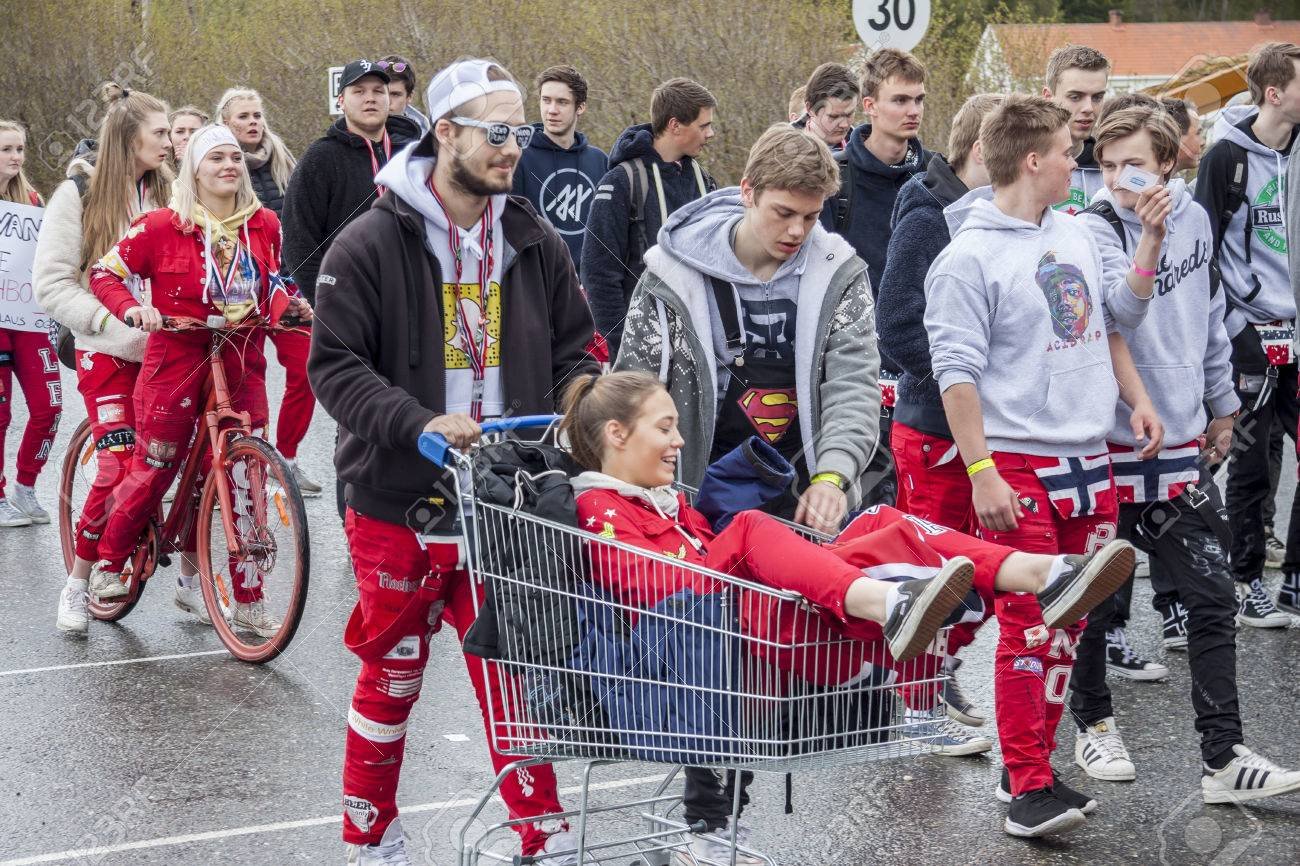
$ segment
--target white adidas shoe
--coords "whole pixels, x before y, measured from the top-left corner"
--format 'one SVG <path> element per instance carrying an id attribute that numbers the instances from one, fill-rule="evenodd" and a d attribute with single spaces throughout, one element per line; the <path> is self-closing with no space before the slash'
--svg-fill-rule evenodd
<path id="1" fill-rule="evenodd" d="M 1208 804 L 1238 803 L 1300 790 L 1300 771 L 1286 770 L 1240 744 L 1232 746 L 1235 756 L 1223 769 L 1216 771 L 1204 766 L 1201 781 L 1203 801 Z"/>
<path id="2" fill-rule="evenodd" d="M 266 609 L 261 600 L 248 603 L 235 602 L 232 613 L 232 626 L 237 629 L 243 629 L 251 631 L 263 638 L 271 638 L 282 628 L 282 622 Z"/>
<path id="3" fill-rule="evenodd" d="M 59 630 L 74 635 L 83 636 L 87 635 L 90 616 L 87 607 L 87 581 L 70 577 L 61 591 L 57 611 L 56 625 Z"/>
<path id="4" fill-rule="evenodd" d="M 1114 718 L 1110 716 L 1076 734 L 1075 761 L 1090 777 L 1106 781 L 1133 781 L 1136 777 L 1135 767 L 1121 737 Z"/>
<path id="5" fill-rule="evenodd" d="M 212 621 L 208 613 L 201 590 L 198 586 L 188 587 L 178 584 L 176 588 L 174 603 L 177 608 L 193 616 L 203 623 L 210 625 Z"/>
<path id="6" fill-rule="evenodd" d="M 110 599 L 128 595 L 130 591 L 129 587 L 122 581 L 120 572 L 107 569 L 105 562 L 99 562 L 92 567 L 88 583 L 88 593 L 100 599 Z"/>

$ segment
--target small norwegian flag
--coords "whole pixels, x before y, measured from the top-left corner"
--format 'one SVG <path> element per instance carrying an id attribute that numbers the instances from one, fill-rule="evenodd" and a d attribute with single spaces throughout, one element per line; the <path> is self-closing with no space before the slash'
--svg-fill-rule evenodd
<path id="1" fill-rule="evenodd" d="M 1295 337 L 1295 325 L 1292 320 L 1271 322 L 1255 326 L 1258 332 L 1262 344 L 1271 366 L 1284 366 L 1290 364 L 1294 360 L 1292 348 Z"/>
<path id="2" fill-rule="evenodd" d="M 1197 482 L 1200 476 L 1200 446 L 1196 441 L 1187 444 L 1163 449 L 1153 459 L 1139 460 L 1140 448 L 1110 443 L 1112 466 L 1119 503 L 1148 503 L 1170 501 L 1180 496 L 1188 485 Z"/>
<path id="3" fill-rule="evenodd" d="M 265 303 L 265 311 L 267 319 L 271 325 L 277 324 L 288 308 L 296 295 L 296 286 L 293 293 L 290 292 L 290 285 L 278 274 L 272 273 L 269 278 L 270 292 Z"/>
<path id="4" fill-rule="evenodd" d="M 1047 493 L 1050 501 L 1062 519 L 1067 519 L 1092 515 L 1102 509 L 1110 511 L 1116 507 L 1114 484 L 1112 478 L 1109 453 L 1088 457 L 1043 457 L 1025 455 Z"/>

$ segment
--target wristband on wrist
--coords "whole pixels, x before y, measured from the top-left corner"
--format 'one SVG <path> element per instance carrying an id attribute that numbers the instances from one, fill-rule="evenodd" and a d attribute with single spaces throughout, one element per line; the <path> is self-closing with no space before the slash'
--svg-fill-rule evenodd
<path id="1" fill-rule="evenodd" d="M 810 480 L 810 484 L 822 482 L 827 482 L 833 484 L 842 491 L 847 487 L 847 480 L 837 472 L 829 471 L 815 474 Z"/>
<path id="2" fill-rule="evenodd" d="M 1141 277 L 1148 278 L 1152 278 L 1156 276 L 1156 270 L 1145 269 L 1134 263 L 1132 269 L 1134 273 Z"/>
<path id="3" fill-rule="evenodd" d="M 991 468 L 995 468 L 995 464 L 991 457 L 989 457 L 974 462 L 967 467 L 968 476 L 973 478 L 978 473 Z"/>

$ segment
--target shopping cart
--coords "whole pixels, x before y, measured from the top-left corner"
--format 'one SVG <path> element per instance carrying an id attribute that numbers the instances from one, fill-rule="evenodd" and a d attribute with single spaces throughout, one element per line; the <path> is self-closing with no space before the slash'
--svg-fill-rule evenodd
<path id="1" fill-rule="evenodd" d="M 680 818 L 681 794 L 668 792 L 682 766 L 781 773 L 924 754 L 937 735 L 902 717 L 902 691 L 939 689 L 945 677 L 941 666 L 946 630 L 926 654 L 900 666 L 880 646 L 844 638 L 822 612 L 795 593 L 773 589 L 620 542 L 605 525 L 580 529 L 537 516 L 522 506 L 537 480 L 517 472 L 515 500 L 506 506 L 482 500 L 477 476 L 491 470 L 493 443 L 508 431 L 532 429 L 554 442 L 558 416 L 528 416 L 485 422 L 483 443 L 467 453 L 456 452 L 438 434 L 423 434 L 419 449 L 430 461 L 453 470 L 471 579 L 480 585 L 475 606 L 497 619 L 500 658 L 482 663 L 497 665 L 504 713 L 489 712 L 489 738 L 500 752 L 520 759 L 500 773 L 457 834 L 458 862 L 547 863 L 547 859 L 500 854 L 496 849 L 507 830 L 534 819 L 507 820 L 484 827 L 479 818 L 503 781 L 518 768 L 547 762 L 582 761 L 578 808 L 547 819 L 566 819 L 577 833 L 580 864 L 615 862 L 661 866 L 689 844 L 690 827 Z M 593 771 L 604 765 L 644 761 L 672 767 L 652 794 L 626 802 L 593 804 Z M 637 585 L 614 592 L 594 577 L 631 572 Z M 731 824 L 740 809 L 740 785 L 736 785 Z M 613 833 L 599 832 L 593 820 L 608 821 Z M 628 597 L 660 600 L 639 605 L 623 603 Z M 802 529 L 813 541 L 829 540 Z"/>

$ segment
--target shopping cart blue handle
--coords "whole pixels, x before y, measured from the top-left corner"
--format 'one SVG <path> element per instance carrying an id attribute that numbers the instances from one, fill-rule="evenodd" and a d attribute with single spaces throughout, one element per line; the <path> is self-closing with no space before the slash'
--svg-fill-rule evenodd
<path id="1" fill-rule="evenodd" d="M 481 424 L 482 434 L 487 435 L 512 430 L 549 427 L 562 419 L 562 415 L 532 415 L 528 416 L 515 416 L 487 421 Z M 448 452 L 453 450 L 441 433 L 421 432 L 418 442 L 418 449 L 423 456 L 440 467 L 446 466 Z"/>

